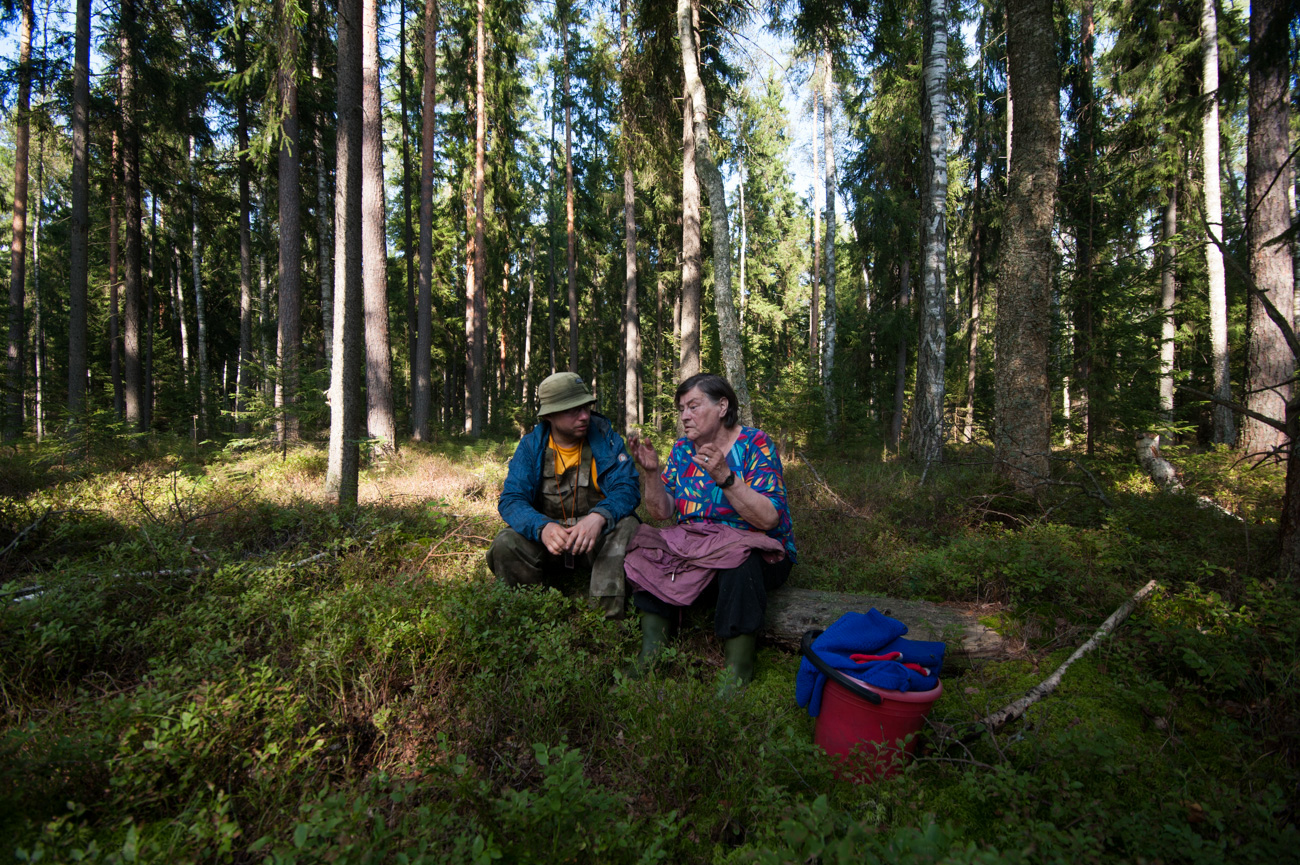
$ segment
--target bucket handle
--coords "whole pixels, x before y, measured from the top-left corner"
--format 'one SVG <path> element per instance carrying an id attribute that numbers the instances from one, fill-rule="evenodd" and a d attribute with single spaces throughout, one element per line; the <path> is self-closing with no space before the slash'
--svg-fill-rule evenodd
<path id="1" fill-rule="evenodd" d="M 882 701 L 881 696 L 873 691 L 863 687 L 859 683 L 827 664 L 812 648 L 813 641 L 824 632 L 820 629 L 813 629 L 805 632 L 802 638 L 801 647 L 801 654 L 813 665 L 816 670 L 854 694 L 863 697 L 875 705 L 880 705 Z"/>

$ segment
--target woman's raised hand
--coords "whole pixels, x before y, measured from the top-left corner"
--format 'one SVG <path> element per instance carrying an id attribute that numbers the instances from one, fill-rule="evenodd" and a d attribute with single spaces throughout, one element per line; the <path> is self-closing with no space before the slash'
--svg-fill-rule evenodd
<path id="1" fill-rule="evenodd" d="M 659 470 L 660 464 L 658 453 L 652 443 L 640 434 L 639 430 L 634 430 L 629 434 L 628 445 L 634 459 L 642 469 L 648 472 L 654 472 Z"/>

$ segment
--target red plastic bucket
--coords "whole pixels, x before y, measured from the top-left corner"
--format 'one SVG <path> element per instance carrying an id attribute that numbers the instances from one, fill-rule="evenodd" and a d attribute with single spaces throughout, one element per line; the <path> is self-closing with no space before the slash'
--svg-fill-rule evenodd
<path id="1" fill-rule="evenodd" d="M 833 680 L 826 680 L 822 695 L 821 709 L 814 726 L 814 742 L 825 750 L 835 763 L 838 777 L 861 783 L 895 775 L 915 750 L 915 740 L 907 738 L 921 730 L 926 716 L 943 691 L 941 682 L 932 690 L 920 692 L 904 692 L 878 688 L 851 680 L 860 690 L 873 692 L 880 697 L 879 705 Z"/>

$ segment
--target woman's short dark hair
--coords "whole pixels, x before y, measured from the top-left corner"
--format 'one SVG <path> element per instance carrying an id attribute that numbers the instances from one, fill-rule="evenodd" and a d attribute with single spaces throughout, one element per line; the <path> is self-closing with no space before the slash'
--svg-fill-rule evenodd
<path id="1" fill-rule="evenodd" d="M 738 400 L 732 387 L 726 379 L 718 375 L 710 373 L 700 373 L 688 378 L 679 385 L 674 396 L 674 406 L 680 409 L 680 400 L 687 393 L 693 389 L 697 388 L 717 404 L 724 397 L 728 403 L 727 409 L 722 419 L 723 426 L 730 429 L 736 426 L 738 419 Z"/>

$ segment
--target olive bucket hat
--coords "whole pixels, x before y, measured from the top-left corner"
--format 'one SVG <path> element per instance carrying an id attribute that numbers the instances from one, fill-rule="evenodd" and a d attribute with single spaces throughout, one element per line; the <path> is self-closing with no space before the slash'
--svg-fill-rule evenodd
<path id="1" fill-rule="evenodd" d="M 571 372 L 558 372 L 547 377 L 538 387 L 539 417 L 594 403 L 596 399 L 578 374 Z"/>

